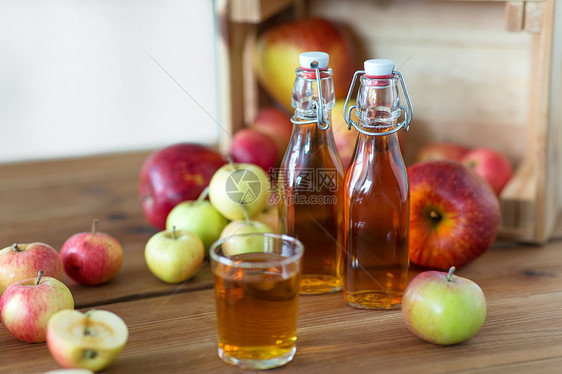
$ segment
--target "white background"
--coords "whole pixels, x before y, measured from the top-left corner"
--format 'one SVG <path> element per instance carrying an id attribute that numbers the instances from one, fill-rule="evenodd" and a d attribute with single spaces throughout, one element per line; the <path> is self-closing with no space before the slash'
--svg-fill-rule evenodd
<path id="1" fill-rule="evenodd" d="M 154 148 L 182 141 L 214 143 L 218 137 L 215 66 L 213 3 L 209 0 L 0 0 L 0 163 L 39 159 L 45 159 Z M 178 83 L 193 97 L 185 93 Z"/>

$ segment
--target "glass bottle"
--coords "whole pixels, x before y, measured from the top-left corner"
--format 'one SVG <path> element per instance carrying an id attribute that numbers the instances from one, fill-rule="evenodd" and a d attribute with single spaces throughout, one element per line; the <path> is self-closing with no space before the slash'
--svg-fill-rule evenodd
<path id="1" fill-rule="evenodd" d="M 343 169 L 335 144 L 331 126 L 331 111 L 335 104 L 332 70 L 328 68 L 329 55 L 322 52 L 305 52 L 299 56 L 300 67 L 296 69 L 296 76 L 292 97 L 292 105 L 295 111 L 291 120 L 294 124 L 291 139 L 281 165 L 278 176 L 279 207 L 279 232 L 298 238 L 305 246 L 300 293 L 305 294 L 315 294 L 339 291 L 342 287 L 343 223 Z"/>
<path id="2" fill-rule="evenodd" d="M 359 131 L 355 151 L 345 177 L 345 212 L 344 296 L 346 302 L 353 307 L 369 309 L 389 309 L 399 307 L 403 293 L 408 281 L 409 187 L 406 169 L 399 145 L 397 131 L 403 127 L 407 130 L 412 114 L 411 104 L 401 75 L 394 71 L 394 62 L 390 60 L 377 59 L 365 61 L 365 70 L 356 72 L 344 108 L 344 114 L 349 130 L 352 125 Z M 361 74 L 356 106 L 348 107 L 349 99 L 357 78 Z M 400 79 L 408 104 L 408 110 L 399 104 L 398 83 Z M 359 123 L 352 122 L 350 114 L 355 107 Z M 405 121 L 397 123 L 401 109 L 405 111 Z"/>

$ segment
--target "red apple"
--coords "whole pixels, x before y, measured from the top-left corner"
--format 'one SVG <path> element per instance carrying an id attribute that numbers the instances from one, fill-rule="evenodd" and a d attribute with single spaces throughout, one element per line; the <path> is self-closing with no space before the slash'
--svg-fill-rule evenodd
<path id="1" fill-rule="evenodd" d="M 186 200 L 195 200 L 207 186 L 215 171 L 226 163 L 225 159 L 218 153 L 202 145 L 190 143 L 181 143 L 164 148 L 153 153 L 145 162 L 142 167 L 139 184 L 139 195 L 145 216 L 150 225 L 164 231 L 168 213 L 179 203 Z"/>
<path id="2" fill-rule="evenodd" d="M 416 157 L 416 161 L 420 162 L 424 161 L 443 160 L 454 160 L 459 161 L 469 152 L 469 148 L 459 144 L 451 143 L 433 143 L 425 146 L 420 149 Z"/>
<path id="3" fill-rule="evenodd" d="M 329 65 L 333 70 L 333 76 L 336 98 L 343 98 L 347 95 L 347 91 L 355 70 L 356 51 L 351 39 L 343 28 L 331 21 L 319 18 L 305 19 L 278 24 L 267 30 L 259 36 L 254 53 L 253 66 L 259 81 L 272 98 L 289 111 L 292 111 L 291 104 L 292 91 L 295 78 L 295 69 L 299 64 L 299 54 L 306 51 L 323 51 L 330 55 Z"/>
<path id="4" fill-rule="evenodd" d="M 412 263 L 439 270 L 448 270 L 451 266 L 462 267 L 482 254 L 493 244 L 498 232 L 500 220 L 500 209 L 498 199 L 488 184 L 471 170 L 458 161 L 427 161 L 412 165 L 408 169 L 410 188 L 410 226 L 409 253 Z"/>
<path id="5" fill-rule="evenodd" d="M 487 181 L 498 196 L 512 176 L 512 171 L 510 163 L 504 155 L 494 150 L 487 148 L 477 148 L 469 152 L 462 158 L 462 162 L 473 170 Z"/>
<path id="6" fill-rule="evenodd" d="M 97 285 L 105 283 L 112 279 L 120 269 L 123 261 L 123 251 L 119 242 L 114 238 L 108 234 L 96 231 L 97 220 L 94 220 L 91 232 L 84 232 L 75 234 L 65 241 L 61 250 L 61 256 L 63 261 L 65 273 L 71 278 L 77 282 L 84 285 Z"/>
<path id="7" fill-rule="evenodd" d="M 288 145 L 290 141 L 293 127 L 290 117 L 287 113 L 275 107 L 265 107 L 260 109 L 251 127 L 252 128 L 270 137 L 275 142 L 278 156 L 276 162 L 278 164 L 280 163 L 286 151 Z"/>
<path id="8" fill-rule="evenodd" d="M 263 170 L 268 171 L 276 166 L 278 157 L 277 145 L 269 136 L 250 128 L 244 128 L 235 133 L 230 151 L 230 155 L 235 163 L 248 163 L 260 166 Z"/>
<path id="9" fill-rule="evenodd" d="M 422 339 L 435 344 L 448 345 L 462 342 L 470 338 L 478 332 L 485 320 L 487 306 L 485 296 L 480 287 L 471 280 L 453 275 L 455 269 L 453 266 L 448 273 L 433 271 L 427 271 L 419 274 L 410 281 L 404 292 L 401 304 L 401 308 L 404 321 L 412 333 Z"/>
<path id="10" fill-rule="evenodd" d="M 63 273 L 63 265 L 62 260 L 58 252 L 48 244 L 36 242 L 35 243 L 15 244 L 0 250 L 0 295 L 9 286 L 15 282 L 37 276 L 39 270 L 43 270 L 45 275 L 51 277 L 58 279 L 62 279 Z"/>
<path id="11" fill-rule="evenodd" d="M 39 271 L 38 276 L 16 282 L 7 288 L 0 299 L 0 315 L 2 323 L 14 337 L 22 341 L 32 343 L 45 341 L 47 325 L 50 317 L 57 312 L 61 310 L 74 308 L 74 301 L 70 290 L 61 282 L 55 278 L 43 276 L 43 272 Z"/>

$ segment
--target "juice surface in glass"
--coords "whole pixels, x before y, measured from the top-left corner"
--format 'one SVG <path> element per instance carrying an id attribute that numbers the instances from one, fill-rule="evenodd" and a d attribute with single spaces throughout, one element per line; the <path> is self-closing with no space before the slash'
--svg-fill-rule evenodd
<path id="1" fill-rule="evenodd" d="M 228 261 L 218 262 L 214 260 L 212 265 L 215 287 L 219 355 L 224 361 L 238 366 L 255 369 L 265 369 L 282 365 L 291 360 L 296 353 L 296 342 L 297 316 L 300 274 L 300 261 L 295 262 L 282 254 L 256 252 L 237 254 L 227 257 Z"/>

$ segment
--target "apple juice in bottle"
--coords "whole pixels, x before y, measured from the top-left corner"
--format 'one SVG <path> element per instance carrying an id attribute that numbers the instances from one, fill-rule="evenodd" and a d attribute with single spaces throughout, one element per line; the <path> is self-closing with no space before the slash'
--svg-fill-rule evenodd
<path id="1" fill-rule="evenodd" d="M 403 292 L 408 282 L 409 188 L 405 165 L 400 150 L 397 131 L 402 127 L 408 128 L 412 112 L 411 104 L 401 75 L 394 71 L 394 61 L 378 59 L 365 61 L 365 70 L 356 72 L 344 108 L 344 113 L 349 129 L 352 125 L 358 129 L 358 138 L 355 151 L 345 177 L 344 212 L 345 240 L 343 289 L 346 302 L 353 307 L 371 309 L 389 309 L 399 307 Z M 356 105 L 347 109 L 350 96 L 357 78 L 362 72 Z M 399 104 L 398 83 L 400 79 L 407 100 L 409 112 Z M 355 107 L 359 123 L 352 122 L 350 114 Z M 397 123 L 401 109 L 405 111 L 405 121 Z"/>
<path id="2" fill-rule="evenodd" d="M 292 105 L 296 110 L 291 120 L 294 125 L 291 139 L 281 165 L 278 176 L 278 188 L 279 228 L 280 232 L 298 238 L 305 246 L 300 292 L 302 294 L 316 294 L 340 291 L 342 287 L 343 226 L 343 169 L 335 144 L 330 122 L 330 112 L 335 103 L 334 89 L 332 79 L 332 71 L 328 67 L 329 54 L 321 52 L 307 52 L 300 55 L 300 67 L 296 69 L 296 76 L 292 98 Z"/>

